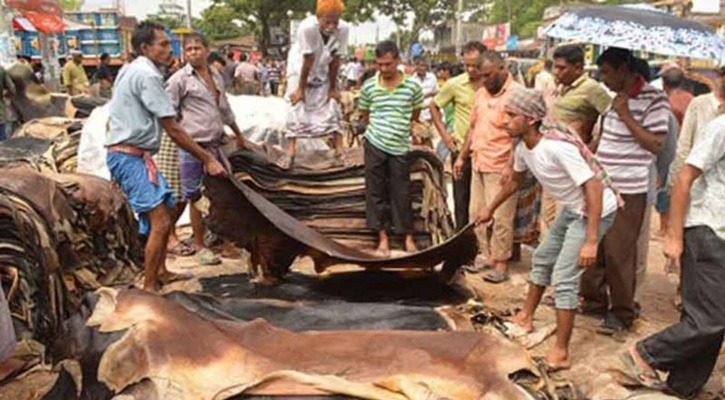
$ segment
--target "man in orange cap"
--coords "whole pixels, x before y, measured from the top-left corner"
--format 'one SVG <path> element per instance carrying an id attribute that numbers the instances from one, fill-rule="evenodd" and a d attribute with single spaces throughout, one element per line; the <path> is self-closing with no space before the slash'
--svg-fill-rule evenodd
<path id="1" fill-rule="evenodd" d="M 285 134 L 287 141 L 287 166 L 293 162 L 296 152 L 297 138 L 315 138 L 333 135 L 336 157 L 342 157 L 340 94 L 338 90 L 338 72 L 340 68 L 341 57 L 346 56 L 349 36 L 349 25 L 340 19 L 345 5 L 339 0 L 318 0 L 316 14 L 307 18 L 301 22 L 294 37 L 288 60 L 286 97 L 291 101 L 292 107 L 288 126 Z"/>

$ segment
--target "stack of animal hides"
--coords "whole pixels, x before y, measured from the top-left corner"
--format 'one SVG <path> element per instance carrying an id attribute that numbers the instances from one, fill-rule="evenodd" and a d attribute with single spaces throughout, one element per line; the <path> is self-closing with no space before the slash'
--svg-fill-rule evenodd
<path id="1" fill-rule="evenodd" d="M 0 145 L 0 270 L 0 276 L 19 334 L 47 343 L 57 331 L 59 323 L 78 305 L 84 293 L 103 286 L 131 283 L 140 272 L 141 245 L 138 239 L 136 220 L 121 191 L 109 182 L 93 176 L 67 173 L 58 174 L 46 157 L 53 152 L 55 142 L 27 137 L 9 139 Z M 58 159 L 72 160 L 62 152 L 55 153 Z"/>
<path id="2" fill-rule="evenodd" d="M 251 150 L 238 151 L 230 156 L 230 161 L 235 177 L 248 185 L 274 204 L 304 224 L 347 246 L 363 249 L 373 249 L 377 239 L 377 233 L 367 228 L 365 217 L 365 184 L 362 146 L 348 149 L 345 154 L 345 162 L 335 159 L 326 151 L 315 151 L 299 154 L 292 168 L 284 170 L 277 165 L 283 155 L 278 148 L 264 145 Z M 424 148 L 415 148 L 409 153 L 411 169 L 411 191 L 415 237 L 420 247 L 428 247 L 440 244 L 454 234 L 454 227 L 446 201 L 443 177 L 443 166 L 434 153 Z"/>

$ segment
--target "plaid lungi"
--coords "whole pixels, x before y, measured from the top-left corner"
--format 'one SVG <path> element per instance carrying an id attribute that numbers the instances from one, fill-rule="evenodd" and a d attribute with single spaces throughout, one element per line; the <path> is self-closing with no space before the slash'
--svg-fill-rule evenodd
<path id="1" fill-rule="evenodd" d="M 179 148 L 167 134 L 162 134 L 162 137 L 159 150 L 154 157 L 154 160 L 159 170 L 171 189 L 175 197 L 181 201 L 182 197 L 179 162 L 179 155 L 178 157 Z"/>
<path id="2" fill-rule="evenodd" d="M 538 221 L 541 210 L 541 186 L 533 175 L 528 171 L 524 182 L 519 190 L 519 194 L 517 207 L 514 224 L 514 243 L 518 243 L 532 245 L 537 245 L 539 241 L 539 225 Z"/>

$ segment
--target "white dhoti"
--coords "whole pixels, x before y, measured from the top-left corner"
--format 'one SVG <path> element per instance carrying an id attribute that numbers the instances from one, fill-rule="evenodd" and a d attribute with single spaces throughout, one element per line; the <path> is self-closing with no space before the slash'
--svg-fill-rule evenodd
<path id="1" fill-rule="evenodd" d="M 342 109 L 340 105 L 337 101 L 329 99 L 329 82 L 318 85 L 308 84 L 305 90 L 305 99 L 291 107 L 287 128 L 285 134 L 286 138 L 317 138 L 341 132 Z M 297 82 L 291 82 L 290 88 L 297 88 Z"/>

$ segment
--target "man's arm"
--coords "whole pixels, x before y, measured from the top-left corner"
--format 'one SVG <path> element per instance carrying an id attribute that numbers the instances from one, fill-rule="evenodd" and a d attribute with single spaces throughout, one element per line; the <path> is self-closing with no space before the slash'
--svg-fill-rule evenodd
<path id="1" fill-rule="evenodd" d="M 632 116 L 628 106 L 628 101 L 629 97 L 625 94 L 620 93 L 615 98 L 612 105 L 622 121 L 627 127 L 637 142 L 644 148 L 653 154 L 657 154 L 662 148 L 666 135 L 651 132 L 646 129 L 637 121 Z M 665 128 L 663 133 L 666 133 L 666 126 Z"/>
<path id="2" fill-rule="evenodd" d="M 299 79 L 298 86 L 296 90 L 292 95 L 291 102 L 292 100 L 292 105 L 304 100 L 305 91 L 310 72 L 314 63 L 314 54 L 307 54 L 303 56 L 303 61 Z"/>
<path id="3" fill-rule="evenodd" d="M 419 122 L 419 118 L 421 113 L 421 109 L 419 108 L 415 108 L 417 109 L 414 109 L 411 115 L 411 121 L 412 123 L 416 123 Z"/>
<path id="4" fill-rule="evenodd" d="M 176 120 L 175 117 L 165 117 L 159 119 L 164 130 L 177 145 L 182 149 L 188 152 L 203 163 L 208 174 L 213 175 L 225 175 L 225 170 L 211 155 L 194 141 L 191 138 L 183 129 Z"/>
<path id="5" fill-rule="evenodd" d="M 476 224 L 486 223 L 490 221 L 497 208 L 502 204 L 510 197 L 519 190 L 525 179 L 526 173 L 525 171 L 522 172 L 514 171 L 511 179 L 504 183 L 500 190 L 495 197 L 493 201 L 482 210 L 480 210 L 476 218 Z"/>
<path id="6" fill-rule="evenodd" d="M 68 93 L 69 94 L 73 94 L 72 76 L 71 72 L 69 68 L 63 68 L 61 73 L 63 82 L 65 86 Z"/>
<path id="7" fill-rule="evenodd" d="M 447 128 L 443 120 L 443 116 L 435 100 L 429 104 L 429 108 L 433 124 L 440 136 L 442 141 L 451 152 L 457 152 L 455 141 L 452 136 L 448 133 Z"/>
<path id="8" fill-rule="evenodd" d="M 696 114 L 697 108 L 692 106 L 697 100 L 691 103 L 686 112 L 684 117 L 682 126 L 679 135 L 676 147 L 675 157 L 671 165 L 670 165 L 668 186 L 673 187 L 676 180 L 692 148 L 698 127 Z"/>
<path id="9" fill-rule="evenodd" d="M 690 190 L 694 181 L 702 175 L 702 171 L 691 165 L 687 164 L 682 167 L 680 172 L 675 180 L 672 192 L 669 214 L 669 228 L 665 239 L 664 252 L 666 258 L 678 264 L 683 251 L 683 235 L 685 221 L 690 198 Z"/>
<path id="10" fill-rule="evenodd" d="M 587 223 L 585 236 L 585 240 L 580 250 L 579 263 L 579 267 L 589 267 L 595 264 L 597 257 L 598 239 L 598 235 L 601 219 L 604 187 L 600 180 L 594 177 L 583 184 L 585 199 L 587 218 Z"/>
<path id="11" fill-rule="evenodd" d="M 246 139 L 241 131 L 235 121 L 233 121 L 228 125 L 232 130 L 235 135 L 238 147 L 241 148 L 245 148 L 247 147 L 247 143 Z"/>

